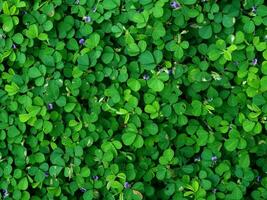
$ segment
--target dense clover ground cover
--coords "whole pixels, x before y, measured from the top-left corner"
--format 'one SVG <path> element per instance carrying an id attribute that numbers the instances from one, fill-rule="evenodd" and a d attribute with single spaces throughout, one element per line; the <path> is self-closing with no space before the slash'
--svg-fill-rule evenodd
<path id="1" fill-rule="evenodd" d="M 178 1 L 160 0 L 38 0 L 0 0 L 0 199 L 30 200 L 74 199 L 127 200 L 184 200 L 188 199 L 203 200 L 225 199 L 230 200 L 253 199 L 258 200 L 267 199 L 267 124 L 267 7 L 263 0 L 201 0 L 182 0 Z"/>

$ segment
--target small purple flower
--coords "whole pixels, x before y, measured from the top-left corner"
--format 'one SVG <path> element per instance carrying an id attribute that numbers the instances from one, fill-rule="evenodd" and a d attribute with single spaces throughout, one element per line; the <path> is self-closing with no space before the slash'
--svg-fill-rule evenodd
<path id="1" fill-rule="evenodd" d="M 255 7 L 257 6 L 253 6 L 252 8 L 252 12 L 255 13 L 256 13 L 257 8 Z"/>
<path id="2" fill-rule="evenodd" d="M 257 182 L 260 182 L 262 178 L 261 176 L 257 176 Z"/>
<path id="3" fill-rule="evenodd" d="M 46 172 L 44 172 L 44 176 L 47 177 L 49 176 L 49 174 L 46 170 Z"/>
<path id="4" fill-rule="evenodd" d="M 171 69 L 168 70 L 168 75 L 172 75 L 173 74 L 173 70 Z"/>
<path id="5" fill-rule="evenodd" d="M 201 161 L 200 157 L 196 157 L 194 160 L 194 162 L 198 162 Z"/>
<path id="6" fill-rule="evenodd" d="M 82 45 L 86 42 L 85 41 L 82 37 L 79 41 L 79 44 Z"/>
<path id="7" fill-rule="evenodd" d="M 87 24 L 88 23 L 91 22 L 91 17 L 89 16 L 84 16 L 83 18 Z"/>
<path id="8" fill-rule="evenodd" d="M 240 64 L 238 63 L 240 62 L 236 61 L 233 63 L 237 66 Z"/>
<path id="9" fill-rule="evenodd" d="M 211 159 L 212 161 L 216 162 L 217 160 L 217 156 L 212 156 Z"/>
<path id="10" fill-rule="evenodd" d="M 80 191 L 83 193 L 87 191 L 86 189 L 82 187 L 81 189 L 80 187 Z"/>
<path id="11" fill-rule="evenodd" d="M 94 177 L 93 175 L 93 179 L 97 181 L 99 178 L 96 174 Z"/>
<path id="12" fill-rule="evenodd" d="M 174 1 L 170 3 L 170 6 L 174 9 L 179 9 L 181 6 L 178 2 Z"/>
<path id="13" fill-rule="evenodd" d="M 132 187 L 130 186 L 132 185 L 127 182 L 124 183 L 124 188 L 128 189 L 128 188 Z"/>
<path id="14" fill-rule="evenodd" d="M 252 65 L 256 66 L 254 65 L 256 65 L 258 61 L 256 57 L 255 59 L 252 60 Z"/>
<path id="15" fill-rule="evenodd" d="M 2 190 L 3 196 L 3 198 L 5 198 L 9 196 L 9 192 L 5 189 Z"/>
<path id="16" fill-rule="evenodd" d="M 53 104 L 51 103 L 50 102 L 47 106 L 48 110 L 52 110 L 53 108 Z"/>
<path id="17" fill-rule="evenodd" d="M 150 78 L 148 74 L 144 74 L 143 78 L 144 80 L 148 80 Z"/>
<path id="18" fill-rule="evenodd" d="M 15 44 L 12 44 L 12 48 L 15 49 L 17 48 Z"/>

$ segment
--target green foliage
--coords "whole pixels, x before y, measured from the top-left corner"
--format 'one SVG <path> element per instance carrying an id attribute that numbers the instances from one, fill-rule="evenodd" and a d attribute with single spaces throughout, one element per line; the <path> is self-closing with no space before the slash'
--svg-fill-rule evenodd
<path id="1" fill-rule="evenodd" d="M 5 0 L 0 3 L 0 199 L 29 200 L 79 199 L 90 200 L 144 200 L 149 199 L 174 200 L 194 199 L 199 200 L 227 199 L 231 200 L 252 199 L 267 199 L 267 135 L 267 6 L 264 0 L 229 1 L 199 0 L 64 0 L 35 0 Z"/>

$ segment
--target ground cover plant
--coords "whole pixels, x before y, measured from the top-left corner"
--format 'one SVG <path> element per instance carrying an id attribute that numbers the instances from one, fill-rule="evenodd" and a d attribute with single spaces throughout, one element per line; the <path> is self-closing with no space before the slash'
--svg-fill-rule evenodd
<path id="1" fill-rule="evenodd" d="M 0 199 L 30 200 L 76 199 L 125 200 L 184 200 L 188 199 L 203 200 L 225 199 L 230 200 L 253 199 L 267 199 L 267 124 L 267 7 L 263 0 L 182 0 L 176 1 L 156 0 L 0 0 L 0 191 Z"/>

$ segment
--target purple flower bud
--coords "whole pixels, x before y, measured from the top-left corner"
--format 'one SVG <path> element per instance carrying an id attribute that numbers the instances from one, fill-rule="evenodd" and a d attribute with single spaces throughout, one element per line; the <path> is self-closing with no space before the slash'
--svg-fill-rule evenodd
<path id="1" fill-rule="evenodd" d="M 255 59 L 252 60 L 252 65 L 256 66 L 254 65 L 256 65 L 258 61 L 256 57 Z"/>
<path id="2" fill-rule="evenodd" d="M 194 162 L 199 162 L 201 160 L 200 157 L 196 157 L 194 160 Z"/>
<path id="3" fill-rule="evenodd" d="M 44 176 L 47 177 L 49 176 L 49 174 L 46 170 L 46 172 L 44 172 Z"/>
<path id="4" fill-rule="evenodd" d="M 211 159 L 212 161 L 216 162 L 217 160 L 217 156 L 212 156 Z"/>
<path id="5" fill-rule="evenodd" d="M 94 176 L 93 177 L 94 180 L 98 180 L 100 178 L 96 175 Z"/>
<path id="6" fill-rule="evenodd" d="M 255 7 L 257 6 L 253 6 L 252 8 L 252 12 L 255 13 L 256 13 L 257 8 Z"/>
<path id="7" fill-rule="evenodd" d="M 171 69 L 168 70 L 168 75 L 172 75 L 173 74 L 173 70 Z"/>
<path id="8" fill-rule="evenodd" d="M 132 187 L 130 186 L 132 185 L 127 182 L 124 183 L 124 188 L 127 188 L 125 189 Z"/>
<path id="9" fill-rule="evenodd" d="M 174 1 L 170 3 L 170 6 L 174 9 L 179 9 L 181 6 L 178 2 Z"/>
<path id="10" fill-rule="evenodd" d="M 143 78 L 144 80 L 148 80 L 150 78 L 148 74 L 144 74 Z"/>
<path id="11" fill-rule="evenodd" d="M 15 44 L 12 44 L 12 48 L 15 49 L 17 48 Z"/>
<path id="12" fill-rule="evenodd" d="M 260 182 L 262 178 L 261 176 L 257 176 L 257 181 Z"/>
<path id="13" fill-rule="evenodd" d="M 9 192 L 5 189 L 2 190 L 3 196 L 3 198 L 5 198 L 9 196 Z"/>
<path id="14" fill-rule="evenodd" d="M 83 193 L 87 191 L 86 189 L 82 187 L 81 189 L 80 187 L 80 191 Z"/>
<path id="15" fill-rule="evenodd" d="M 240 64 L 238 63 L 240 62 L 236 61 L 233 63 L 237 66 Z"/>
<path id="16" fill-rule="evenodd" d="M 85 41 L 82 37 L 79 41 L 79 44 L 82 45 L 86 42 Z"/>
<path id="17" fill-rule="evenodd" d="M 91 17 L 89 16 L 84 16 L 83 19 L 86 20 L 84 21 L 88 23 L 91 22 Z"/>
<path id="18" fill-rule="evenodd" d="M 47 106 L 48 111 L 49 110 L 52 110 L 53 108 L 53 104 L 51 103 L 50 102 Z"/>

